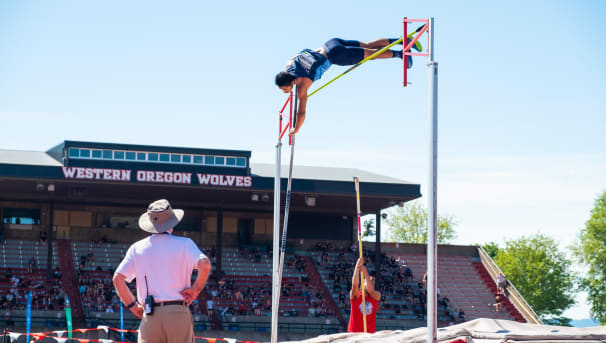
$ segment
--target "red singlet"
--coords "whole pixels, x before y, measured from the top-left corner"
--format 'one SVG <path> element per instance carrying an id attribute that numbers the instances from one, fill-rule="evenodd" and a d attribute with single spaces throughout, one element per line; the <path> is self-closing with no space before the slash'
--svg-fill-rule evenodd
<path id="1" fill-rule="evenodd" d="M 348 327 L 348 332 L 364 332 L 363 318 L 362 309 L 362 298 L 361 293 L 357 298 L 353 299 L 350 298 L 350 317 Z M 367 333 L 376 333 L 376 314 L 379 309 L 378 301 L 370 296 L 371 295 L 365 294 L 366 309 L 366 313 Z"/>

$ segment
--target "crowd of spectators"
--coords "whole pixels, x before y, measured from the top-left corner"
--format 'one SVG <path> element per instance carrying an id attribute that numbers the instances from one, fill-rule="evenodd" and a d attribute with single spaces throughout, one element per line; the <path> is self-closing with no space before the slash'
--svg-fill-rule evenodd
<path id="1" fill-rule="evenodd" d="M 258 284 L 250 285 L 223 273 L 218 277 L 216 273 L 211 275 L 208 290 L 209 297 L 206 304 L 209 318 L 216 312 L 220 317 L 232 315 L 249 316 L 271 316 L 272 303 L 271 290 L 271 280 L 267 278 Z M 303 275 L 296 279 L 285 279 L 281 288 L 282 304 L 287 303 L 289 298 L 295 301 L 303 301 L 308 304 L 306 313 L 293 307 L 285 309 L 281 305 L 280 316 L 300 316 L 323 317 L 333 315 L 327 310 L 320 291 L 311 285 L 309 277 Z M 271 265 L 272 257 L 272 250 L 268 248 L 250 247 L 242 247 L 238 250 L 237 259 L 251 263 L 262 263 Z M 300 273 L 305 273 L 305 259 L 301 256 L 295 255 L 288 258 L 285 262 L 285 268 L 296 270 Z M 213 263 L 217 253 L 215 247 L 211 247 L 205 251 Z M 271 275 L 262 275 L 268 278 Z"/>
<path id="2" fill-rule="evenodd" d="M 56 271 L 52 274 L 52 278 L 48 280 L 37 272 L 35 258 L 29 259 L 28 268 L 23 272 L 14 272 L 12 268 L 7 268 L 4 273 L 2 282 L 8 285 L 0 295 L 0 309 L 5 310 L 24 310 L 26 306 L 28 293 L 32 291 L 32 310 L 53 310 L 62 309 L 65 302 L 66 296 L 60 284 L 61 274 Z"/>

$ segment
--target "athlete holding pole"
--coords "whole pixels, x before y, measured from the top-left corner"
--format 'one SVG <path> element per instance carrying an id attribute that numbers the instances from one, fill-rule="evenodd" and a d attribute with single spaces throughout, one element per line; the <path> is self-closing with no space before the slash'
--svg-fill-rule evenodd
<path id="1" fill-rule="evenodd" d="M 358 230 L 359 253 L 359 257 L 355 266 L 352 279 L 352 287 L 350 293 L 350 317 L 348 327 L 348 332 L 364 332 L 372 333 L 376 332 L 376 313 L 378 309 L 378 303 L 381 298 L 381 293 L 375 290 L 374 277 L 368 275 L 368 271 L 364 265 L 362 240 L 361 233 L 361 217 L 359 187 L 359 179 L 354 177 L 355 188 L 356 192 Z M 360 283 L 362 286 L 360 291 Z"/>

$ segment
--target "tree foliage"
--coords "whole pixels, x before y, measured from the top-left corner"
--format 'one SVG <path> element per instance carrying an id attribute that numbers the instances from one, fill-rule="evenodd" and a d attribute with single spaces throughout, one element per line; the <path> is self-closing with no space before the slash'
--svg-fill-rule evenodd
<path id="1" fill-rule="evenodd" d="M 586 276 L 582 278 L 581 287 L 588 292 L 588 300 L 591 305 L 591 315 L 600 322 L 601 325 L 606 325 L 606 190 L 595 200 L 594 207 L 592 210 L 590 219 L 585 223 L 585 227 L 581 231 L 579 241 L 574 249 L 575 255 L 579 258 L 580 262 L 584 264 L 589 268 Z"/>
<path id="2" fill-rule="evenodd" d="M 427 211 L 416 202 L 406 204 L 402 207 L 396 207 L 389 215 L 386 219 L 386 223 L 389 227 L 388 241 L 415 243 L 427 243 L 428 221 Z M 448 243 L 457 237 L 454 227 L 456 224 L 454 217 L 448 216 L 442 216 L 438 215 L 438 221 L 437 225 L 438 243 L 443 244 Z"/>
<path id="3" fill-rule="evenodd" d="M 363 229 L 362 233 L 362 237 L 364 238 L 372 236 L 374 236 L 376 233 L 374 229 L 374 219 L 370 218 L 372 219 L 365 220 L 362 225 Z"/>
<path id="4" fill-rule="evenodd" d="M 561 322 L 567 319 L 562 317 L 556 318 L 574 303 L 574 274 L 568 269 L 571 263 L 559 249 L 557 244 L 553 239 L 541 234 L 536 234 L 528 237 L 507 241 L 505 248 L 499 250 L 494 260 L 507 277 L 541 318 L 548 321 L 554 319 Z"/>
<path id="5" fill-rule="evenodd" d="M 500 251 L 500 249 L 497 243 L 493 242 L 490 242 L 483 245 L 484 250 L 488 253 L 487 254 L 494 260 L 499 253 Z"/>

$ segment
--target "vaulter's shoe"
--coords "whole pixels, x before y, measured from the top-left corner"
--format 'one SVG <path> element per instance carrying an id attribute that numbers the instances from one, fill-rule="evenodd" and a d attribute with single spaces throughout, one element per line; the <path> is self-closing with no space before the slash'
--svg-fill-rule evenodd
<path id="1" fill-rule="evenodd" d="M 407 61 L 406 60 L 407 65 L 407 69 L 408 69 L 412 68 L 413 64 L 412 56 L 408 55 L 407 57 L 406 55 Z"/>
<path id="2" fill-rule="evenodd" d="M 411 47 L 413 48 L 419 52 L 422 52 L 423 49 L 421 43 L 417 40 L 413 46 Z M 407 46 L 412 40 L 412 36 L 409 35 L 409 37 L 407 37 Z"/>

